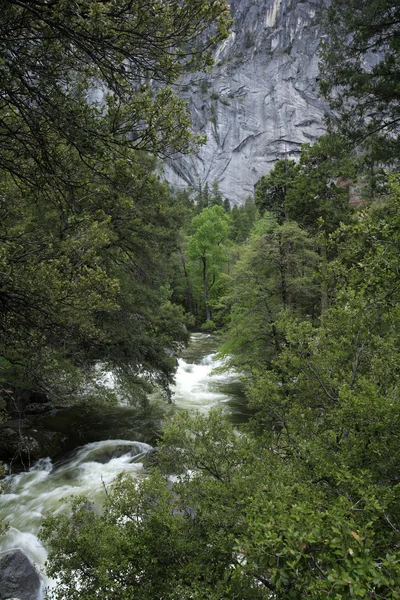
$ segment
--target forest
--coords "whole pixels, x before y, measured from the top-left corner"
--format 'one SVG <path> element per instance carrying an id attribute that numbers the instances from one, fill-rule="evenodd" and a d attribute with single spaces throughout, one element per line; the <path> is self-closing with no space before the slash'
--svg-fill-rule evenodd
<path id="1" fill-rule="evenodd" d="M 86 497 L 72 498 L 69 514 L 51 514 L 44 520 L 40 536 L 50 549 L 46 572 L 59 581 L 48 597 L 57 600 L 289 600 L 400 599 L 400 399 L 397 369 L 400 362 L 400 128 L 400 5 L 394 0 L 332 0 L 324 18 L 326 32 L 320 54 L 320 94 L 329 104 L 326 135 L 302 147 L 298 162 L 283 157 L 257 183 L 254 194 L 242 206 L 223 196 L 217 182 L 181 191 L 162 181 L 162 159 L 196 151 L 205 139 L 192 133 L 186 108 L 173 87 L 183 73 L 210 68 L 213 50 L 227 37 L 231 21 L 225 0 L 143 0 L 5 1 L 0 20 L 0 381 L 3 421 L 12 406 L 38 393 L 51 401 L 128 402 L 146 407 L 150 390 L 161 389 L 168 404 L 178 357 L 193 329 L 216 333 L 225 368 L 240 371 L 252 417 L 238 429 L 216 408 L 207 415 L 179 412 L 167 420 L 158 447 L 156 465 L 139 481 L 122 474 L 106 492 L 100 514 Z M 105 388 L 97 365 L 115 374 L 115 389 Z"/>

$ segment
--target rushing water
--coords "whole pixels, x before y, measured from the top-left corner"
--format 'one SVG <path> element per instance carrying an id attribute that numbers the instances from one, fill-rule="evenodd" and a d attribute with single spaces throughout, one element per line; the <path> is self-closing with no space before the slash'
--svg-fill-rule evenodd
<path id="1" fill-rule="evenodd" d="M 0 554 L 10 549 L 19 548 L 31 558 L 39 569 L 43 569 L 47 554 L 37 535 L 43 515 L 51 510 L 60 511 L 65 510 L 66 502 L 71 495 L 84 494 L 95 502 L 101 503 L 104 493 L 104 487 L 111 483 L 117 474 L 123 471 L 139 478 L 144 476 L 142 460 L 144 455 L 155 441 L 161 426 L 161 415 L 153 411 L 152 416 L 127 407 L 115 407 L 111 409 L 72 409 L 58 415 L 54 427 L 61 432 L 72 428 L 76 434 L 71 438 L 78 447 L 53 464 L 50 459 L 41 459 L 28 471 L 8 478 L 6 493 L 0 496 L 0 516 L 5 517 L 10 524 L 10 529 L 0 544 Z M 246 420 L 248 413 L 242 388 L 237 374 L 233 372 L 217 374 L 211 372 L 222 363 L 213 360 L 215 337 L 202 333 L 192 334 L 190 345 L 180 360 L 173 391 L 176 409 L 197 410 L 206 412 L 213 406 L 223 406 L 234 422 Z M 52 582 L 45 579 L 46 585 L 52 586 Z"/>

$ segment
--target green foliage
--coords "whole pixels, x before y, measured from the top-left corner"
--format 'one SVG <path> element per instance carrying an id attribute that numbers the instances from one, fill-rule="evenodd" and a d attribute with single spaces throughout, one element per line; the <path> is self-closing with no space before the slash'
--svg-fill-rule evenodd
<path id="1" fill-rule="evenodd" d="M 214 180 L 212 184 L 210 206 L 224 206 L 224 198 L 221 193 L 219 187 L 217 180 Z"/>
<path id="2" fill-rule="evenodd" d="M 326 23 L 327 35 L 323 46 L 321 68 L 322 77 L 321 88 L 322 92 L 328 99 L 335 114 L 339 113 L 338 128 L 356 144 L 361 144 L 366 140 L 364 147 L 369 148 L 376 160 L 391 164 L 398 159 L 398 125 L 400 114 L 398 99 L 400 46 L 399 35 L 400 9 L 397 0 L 334 0 L 329 7 Z"/>
<path id="3" fill-rule="evenodd" d="M 162 156 L 196 147 L 200 139 L 189 131 L 190 120 L 183 104 L 168 87 L 181 73 L 210 65 L 212 48 L 226 35 L 229 18 L 225 2 L 157 0 L 149 7 L 147 2 L 96 2 L 81 0 L 76 2 L 22 3 L 6 0 L 1 16 L 0 107 L 0 336 L 1 376 L 8 386 L 44 390 L 54 396 L 70 394 L 96 385 L 96 363 L 112 369 L 133 399 L 139 395 L 137 383 L 146 379 L 166 387 L 173 377 L 177 344 L 184 339 L 181 310 L 170 304 L 168 259 L 177 245 L 177 230 L 187 214 L 154 174 L 155 161 L 144 152 Z"/>
<path id="4" fill-rule="evenodd" d="M 141 0 L 127 3 L 122 0 L 113 3 L 79 0 L 72 5 L 67 2 L 23 3 L 7 0 L 0 19 L 1 37 L 0 87 L 2 91 L 0 107 L 0 130 L 4 141 L 0 148 L 0 168 L 36 185 L 39 174 L 43 178 L 53 175 L 63 181 L 63 168 L 53 151 L 62 144 L 78 149 L 83 162 L 103 152 L 104 148 L 113 149 L 123 146 L 162 155 L 190 148 L 196 140 L 189 132 L 189 120 L 182 101 L 177 98 L 168 87 L 182 72 L 211 65 L 211 51 L 228 33 L 229 15 L 225 0 L 217 0 L 211 3 L 200 0 L 179 2 L 175 0 L 156 0 L 149 11 L 148 3 Z M 149 87 L 150 80 L 164 84 L 155 89 Z"/>
<path id="5" fill-rule="evenodd" d="M 197 212 L 200 213 L 205 208 L 209 208 L 213 206 L 221 206 L 224 208 L 225 212 L 229 212 L 230 208 L 230 204 L 228 199 L 224 198 L 220 190 L 219 185 L 217 180 L 212 181 L 211 191 L 207 182 L 205 183 L 204 188 L 200 183 L 198 192 L 194 198 L 194 202 L 197 208 Z"/>
<path id="6" fill-rule="evenodd" d="M 219 351 L 228 358 L 228 363 L 249 371 L 269 365 L 272 359 L 280 350 L 283 340 L 277 329 L 276 322 L 281 311 L 287 309 L 302 315 L 312 315 L 316 313 L 316 302 L 318 298 L 318 286 L 314 276 L 319 260 L 313 248 L 313 240 L 292 221 L 279 225 L 273 215 L 266 213 L 264 217 L 255 224 L 252 237 L 248 243 L 242 247 L 238 259 L 231 272 L 228 294 L 220 302 L 226 306 L 228 317 L 225 336 L 226 340 Z"/>
<path id="7" fill-rule="evenodd" d="M 199 190 L 197 194 L 194 199 L 194 201 L 197 207 L 197 213 L 201 213 L 204 208 L 208 208 L 210 204 L 210 192 L 208 182 L 206 182 L 204 186 L 204 187 L 200 184 Z"/>
<path id="8" fill-rule="evenodd" d="M 197 281 L 198 292 L 202 297 L 202 304 L 204 307 L 207 322 L 212 320 L 212 303 L 214 294 L 218 299 L 220 292 L 216 293 L 222 282 L 222 268 L 229 260 L 227 251 L 230 222 L 229 217 L 221 206 L 216 205 L 205 209 L 198 215 L 193 218 L 192 225 L 193 233 L 188 242 L 188 256 L 191 270 Z"/>
<path id="9" fill-rule="evenodd" d="M 250 391 L 253 407 L 257 412 L 251 427 L 259 443 L 281 462 L 274 472 L 275 479 L 259 486 L 258 498 L 247 517 L 247 542 L 239 541 L 248 566 L 258 570 L 277 598 L 316 598 L 373 597 L 396 598 L 398 594 L 396 582 L 399 578 L 398 523 L 400 517 L 399 492 L 397 472 L 399 467 L 397 414 L 399 410 L 397 366 L 399 358 L 399 314 L 397 252 L 399 231 L 398 206 L 400 189 L 396 178 L 392 185 L 392 197 L 365 212 L 357 222 L 340 228 L 335 236 L 338 257 L 330 269 L 339 289 L 335 303 L 325 314 L 322 326 L 316 327 L 310 322 L 294 320 L 290 313 L 283 314 L 276 326 L 286 342 L 268 372 L 261 365 L 253 374 L 253 384 Z"/>
<path id="10" fill-rule="evenodd" d="M 244 437 L 242 442 L 217 411 L 208 418 L 197 416 L 193 421 L 178 415 L 171 424 L 167 434 L 168 445 L 160 458 L 167 468 L 183 474 L 172 486 L 156 471 L 140 484 L 127 479 L 120 479 L 107 494 L 103 514 L 97 517 L 84 498 L 74 502 L 71 515 L 63 517 L 50 517 L 46 521 L 42 534 L 51 547 L 48 573 L 58 578 L 59 582 L 54 598 L 90 600 L 100 594 L 112 599 L 136 598 L 151 599 L 158 597 L 174 599 L 206 597 L 216 599 L 226 597 L 237 599 L 266 597 L 251 574 L 240 571 L 240 557 L 235 555 L 236 539 L 243 527 L 237 519 L 237 508 L 245 505 L 247 494 L 243 495 L 239 485 L 238 472 L 243 471 L 251 477 L 252 454 L 251 445 Z M 184 466 L 194 469 L 192 478 L 182 470 Z M 184 450 L 173 452 L 175 441 Z M 254 486 L 250 478 L 249 493 Z"/>
<path id="11" fill-rule="evenodd" d="M 231 239 L 238 244 L 245 242 L 249 238 L 252 227 L 257 217 L 257 208 L 253 199 L 250 195 L 242 206 L 234 205 L 231 210 L 230 214 L 231 218 Z"/>
<path id="12" fill-rule="evenodd" d="M 322 136 L 314 145 L 305 144 L 302 148 L 299 164 L 287 159 L 277 161 L 271 172 L 260 179 L 256 186 L 255 203 L 262 215 L 266 211 L 272 212 L 280 224 L 287 220 L 293 220 L 313 234 L 317 232 L 323 222 L 323 229 L 328 232 L 334 231 L 341 221 L 348 221 L 351 211 L 349 204 L 349 189 L 350 180 L 355 177 L 355 167 L 349 156 L 346 142 L 338 136 L 334 135 Z"/>
<path id="13" fill-rule="evenodd" d="M 397 537 L 395 514 L 399 505 L 398 489 L 374 485 L 366 472 L 345 470 L 340 463 L 335 467 L 336 482 L 316 477 L 312 463 L 297 452 L 282 452 L 282 446 L 268 446 L 248 434 L 239 435 L 223 418 L 219 411 L 212 411 L 208 417 L 179 414 L 168 424 L 159 455 L 159 469 L 164 473 L 173 472 L 175 476 L 173 485 L 154 470 L 148 479 L 139 483 L 121 479 L 108 491 L 102 516 L 95 515 L 86 499 L 75 500 L 70 516 L 47 518 L 42 535 L 50 544 L 49 573 L 60 581 L 53 598 L 89 600 L 101 594 L 111 598 L 142 598 L 196 598 L 271 599 L 282 600 L 364 598 L 370 595 L 392 599 L 398 597 L 396 585 L 399 575 L 399 557 L 394 545 Z M 311 448 L 314 441 L 312 437 L 303 441 Z"/>
<path id="14" fill-rule="evenodd" d="M 269 365 L 259 356 L 254 361 L 250 398 L 255 414 L 247 428 L 239 432 L 224 420 L 221 411 L 212 410 L 208 416 L 176 414 L 167 425 L 158 455 L 158 467 L 145 482 L 118 481 L 106 497 L 104 514 L 96 516 L 84 501 L 78 501 L 69 517 L 50 517 L 45 523 L 44 538 L 51 542 L 50 573 L 60 578 L 56 597 L 68 599 L 92 599 L 102 592 L 111 598 L 131 598 L 132 588 L 138 598 L 153 598 L 161 595 L 166 598 L 211 598 L 283 600 L 366 598 L 397 599 L 400 570 L 399 535 L 400 510 L 398 417 L 400 408 L 397 371 L 399 360 L 400 303 L 398 266 L 400 185 L 397 177 L 392 179 L 390 197 L 383 203 L 367 208 L 356 222 L 341 226 L 333 238 L 337 257 L 330 267 L 330 276 L 339 283 L 334 303 L 326 312 L 320 327 L 288 310 L 281 312 L 275 324 L 283 342 Z M 293 241 L 297 230 L 291 222 L 279 226 L 272 216 L 259 221 L 243 260 L 250 273 L 260 240 L 290 226 Z M 174 483 L 167 483 L 167 476 L 172 473 Z M 297 234 L 307 248 L 303 232 Z M 238 285 L 239 297 L 246 291 Z"/>
<path id="15" fill-rule="evenodd" d="M 5 176 L 0 183 L 2 192 L 0 245 L 2 326 L 0 337 L 0 353 L 5 360 L 2 365 L 1 374 L 7 385 L 48 391 L 52 396 L 75 393 L 91 378 L 96 377 L 96 363 L 101 362 L 105 368 L 112 368 L 122 379 L 139 381 L 144 376 L 165 386 L 171 381 L 175 365 L 170 353 L 184 337 L 181 310 L 169 308 L 169 294 L 161 289 L 168 281 L 168 273 L 161 263 L 174 250 L 181 212 L 179 206 L 170 201 L 168 190 L 151 171 L 152 162 L 134 154 L 136 164 L 132 163 L 128 154 L 110 169 L 94 177 L 89 168 L 85 169 L 70 156 L 71 169 L 75 167 L 75 178 L 82 181 L 82 192 L 51 189 L 45 186 L 33 194 L 29 185 L 23 189 Z M 110 188 L 110 178 L 119 181 Z"/>
<path id="16" fill-rule="evenodd" d="M 58 519 L 49 517 L 43 529 L 43 538 L 51 544 L 51 552 L 49 574 L 57 578 L 62 574 L 62 579 L 52 597 L 86 600 L 101 595 L 108 598 L 129 599 L 134 592 L 136 598 L 177 597 L 175 591 L 180 585 L 179 578 L 173 574 L 179 567 L 179 545 L 183 551 L 186 545 L 182 533 L 184 518 L 173 515 L 174 504 L 173 493 L 160 477 L 154 476 L 139 487 L 129 478 L 120 478 L 107 494 L 103 515 L 97 516 L 86 499 L 77 498 L 72 505 L 72 514 Z M 171 576 L 170 581 L 165 578 L 167 568 Z"/>
<path id="17" fill-rule="evenodd" d="M 286 203 L 287 194 L 293 185 L 298 169 L 298 167 L 293 160 L 283 159 L 276 162 L 271 172 L 259 180 L 256 186 L 255 197 L 255 204 L 262 215 L 266 211 L 272 212 L 276 217 L 280 224 L 289 218 Z"/>
<path id="18" fill-rule="evenodd" d="M 388 196 L 353 218 L 348 205 L 348 183 L 355 178 L 355 167 L 348 154 L 347 142 L 333 134 L 302 150 L 299 164 L 281 160 L 257 188 L 256 203 L 264 217 L 254 222 L 254 206 L 225 213 L 218 190 L 205 187 L 184 256 L 184 242 L 177 255 L 181 261 L 188 304 L 202 304 L 204 325 L 211 326 L 216 307 L 227 316 L 227 337 L 220 353 L 228 357 L 228 364 L 247 370 L 249 399 L 254 416 L 241 432 L 231 426 L 216 409 L 207 416 L 178 413 L 167 424 L 157 457 L 158 465 L 142 482 L 120 477 L 105 494 L 103 511 L 97 515 L 85 497 L 72 502 L 70 515 L 47 517 L 41 536 L 50 546 L 48 573 L 59 580 L 53 597 L 60 600 L 129 599 L 291 600 L 398 599 L 400 574 L 399 393 L 397 372 L 400 359 L 400 310 L 398 256 L 400 241 L 400 180 L 392 174 Z M 66 273 L 80 248 L 90 271 L 83 271 L 82 291 L 73 278 L 63 283 L 56 257 L 49 269 L 37 270 L 39 280 L 45 280 L 55 301 L 48 310 L 57 306 L 59 288 L 66 287 L 77 306 L 94 281 L 106 290 L 92 297 L 93 311 L 77 323 L 82 341 L 70 348 L 84 354 L 95 330 L 109 338 L 109 355 L 89 351 L 91 359 L 118 357 L 112 368 L 117 369 L 139 347 L 135 362 L 170 379 L 174 366 L 163 351 L 179 334 L 180 312 L 169 302 L 168 271 L 164 274 L 154 265 L 176 245 L 175 231 L 169 234 L 180 210 L 179 202 L 168 200 L 165 188 L 155 180 L 149 165 L 145 165 L 130 189 L 145 181 L 132 207 L 123 185 L 110 200 L 96 179 L 96 201 L 83 203 L 69 212 L 63 208 L 73 226 L 67 232 Z M 397 6 L 385 3 L 333 0 L 330 15 L 333 35 L 325 50 L 325 65 L 332 65 L 332 77 L 325 85 L 328 92 L 339 83 L 338 105 L 344 126 L 354 98 L 361 100 L 352 133 L 370 134 L 369 126 L 384 127 L 396 143 L 395 67 L 398 59 Z M 5 273 L 25 237 L 35 249 L 36 207 L 5 177 L 5 188 L 15 195 L 20 217 L 11 214 L 6 242 L 0 263 Z M 368 73 L 362 61 L 368 44 L 383 52 Z M 229 236 L 238 243 L 236 264 L 227 270 Z M 321 263 L 322 318 L 318 321 L 316 304 L 320 294 L 314 274 Z M 34 299 L 40 286 L 27 270 L 26 285 Z M 42 221 L 46 232 L 56 229 L 47 219 L 61 220 L 50 212 Z M 7 282 L 24 262 L 28 244 L 19 261 L 14 261 Z M 59 319 L 69 325 L 69 310 L 62 303 Z M 78 230 L 83 218 L 88 239 Z M 377 112 L 367 118 L 368 103 Z M 339 41 L 344 57 L 339 65 Z"/>
<path id="19" fill-rule="evenodd" d="M 349 203 L 349 185 L 355 177 L 355 166 L 349 155 L 346 141 L 335 135 L 321 136 L 318 141 L 312 145 L 303 145 L 297 170 L 286 196 L 285 208 L 290 218 L 309 231 L 314 234 L 322 228 L 324 232 L 329 233 L 335 230 L 341 222 L 348 222 L 353 211 Z"/>

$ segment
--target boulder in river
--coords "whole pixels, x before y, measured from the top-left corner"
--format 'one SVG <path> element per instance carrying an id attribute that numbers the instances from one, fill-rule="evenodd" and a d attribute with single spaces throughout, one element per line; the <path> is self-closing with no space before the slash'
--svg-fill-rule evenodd
<path id="1" fill-rule="evenodd" d="M 15 550 L 0 558 L 0 600 L 16 599 L 21 600 L 38 600 L 41 588 L 41 580 L 39 575 L 35 568 L 27 556 L 20 550 Z"/>
<path id="2" fill-rule="evenodd" d="M 153 447 L 147 451 L 143 458 L 143 464 L 144 468 L 148 471 L 152 467 L 156 467 L 158 464 L 158 458 L 159 448 L 157 447 Z"/>

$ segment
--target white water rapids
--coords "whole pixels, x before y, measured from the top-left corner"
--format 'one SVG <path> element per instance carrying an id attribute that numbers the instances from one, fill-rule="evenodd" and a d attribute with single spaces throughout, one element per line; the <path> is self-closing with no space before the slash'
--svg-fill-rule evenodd
<path id="1" fill-rule="evenodd" d="M 67 499 L 72 495 L 85 495 L 95 502 L 101 503 L 104 493 L 104 486 L 108 486 L 120 472 L 125 471 L 135 477 L 145 477 L 142 461 L 144 455 L 151 447 L 148 443 L 121 439 L 108 439 L 89 443 L 79 448 L 62 460 L 53 464 L 50 459 L 41 459 L 29 471 L 8 477 L 6 492 L 0 495 L 0 517 L 4 517 L 11 525 L 7 535 L 0 539 L 0 555 L 11 549 L 20 549 L 29 556 L 43 576 L 45 585 L 51 587 L 53 583 L 46 578 L 43 569 L 47 554 L 37 535 L 43 516 L 50 511 L 65 511 Z M 190 345 L 179 363 L 174 390 L 174 401 L 178 409 L 197 410 L 204 412 L 217 405 L 223 405 L 232 417 L 242 420 L 241 415 L 245 414 L 243 395 L 237 374 L 233 372 L 212 375 L 212 371 L 222 363 L 213 359 L 214 338 L 206 334 L 198 333 L 192 335 Z"/>

